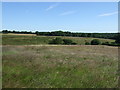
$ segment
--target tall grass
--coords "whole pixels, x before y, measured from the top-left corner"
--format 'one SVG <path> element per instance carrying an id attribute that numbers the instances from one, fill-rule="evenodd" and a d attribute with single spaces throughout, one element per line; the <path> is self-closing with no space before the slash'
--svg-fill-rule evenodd
<path id="1" fill-rule="evenodd" d="M 118 86 L 118 76 L 117 72 L 118 68 L 117 67 L 118 58 L 117 47 L 99 46 L 53 46 L 3 46 L 3 88 L 114 88 Z"/>

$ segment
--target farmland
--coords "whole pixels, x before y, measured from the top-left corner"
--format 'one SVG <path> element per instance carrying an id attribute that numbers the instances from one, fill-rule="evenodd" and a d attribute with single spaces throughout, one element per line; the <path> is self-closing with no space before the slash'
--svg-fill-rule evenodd
<path id="1" fill-rule="evenodd" d="M 78 45 L 50 45 L 46 44 L 52 39 L 56 37 L 54 36 L 44 36 L 24 35 L 2 35 L 3 44 L 2 49 L 3 75 L 3 87 L 6 88 L 113 88 L 118 87 L 118 48 L 116 47 L 101 45 L 84 45 L 85 40 L 89 41 L 93 39 L 94 38 L 89 38 L 67 37 L 60 37 L 63 38 L 71 39 L 74 41 L 78 43 Z M 115 40 L 105 39 L 99 39 L 104 42 L 107 41 L 112 42 Z"/>

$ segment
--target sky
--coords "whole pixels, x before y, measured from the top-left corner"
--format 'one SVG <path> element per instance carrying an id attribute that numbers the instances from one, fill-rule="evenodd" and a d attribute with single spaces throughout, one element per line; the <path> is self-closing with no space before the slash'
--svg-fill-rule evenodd
<path id="1" fill-rule="evenodd" d="M 43 32 L 52 31 L 58 31 L 58 30 L 74 32 L 91 32 L 95 33 L 99 32 L 100 33 L 104 32 L 104 33 L 108 32 L 111 33 L 118 32 L 118 3 L 116 2 L 3 2 L 2 5 L 2 29 L 7 30 L 26 31 L 39 31 Z"/>

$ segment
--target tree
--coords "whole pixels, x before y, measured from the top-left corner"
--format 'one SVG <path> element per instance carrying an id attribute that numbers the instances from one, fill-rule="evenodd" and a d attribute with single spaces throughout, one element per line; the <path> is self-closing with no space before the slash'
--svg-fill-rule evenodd
<path id="1" fill-rule="evenodd" d="M 2 33 L 8 33 L 8 30 L 3 30 Z"/>
<path id="2" fill-rule="evenodd" d="M 49 42 L 49 44 L 63 44 L 63 40 L 62 39 L 57 37 L 58 38 L 56 38 Z"/>
<path id="3" fill-rule="evenodd" d="M 91 41 L 91 45 L 100 45 L 101 44 L 100 40 L 96 39 L 94 39 Z"/>
<path id="4" fill-rule="evenodd" d="M 87 34 L 86 33 L 82 33 L 81 36 L 82 37 L 87 37 Z"/>

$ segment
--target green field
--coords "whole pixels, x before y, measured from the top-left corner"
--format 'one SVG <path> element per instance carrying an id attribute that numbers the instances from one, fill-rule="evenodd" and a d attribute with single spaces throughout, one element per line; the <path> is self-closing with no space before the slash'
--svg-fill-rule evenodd
<path id="1" fill-rule="evenodd" d="M 56 37 L 38 36 L 31 36 L 7 35 L 3 35 L 2 57 L 3 65 L 3 79 L 2 77 L 3 83 L 3 88 L 113 88 L 118 87 L 118 48 L 116 47 L 100 45 L 55 45 L 47 45 L 48 41 L 53 38 L 55 38 Z M 62 37 L 63 38 L 69 38 L 80 44 L 83 44 L 85 40 L 90 40 L 94 38 L 92 38 Z M 100 40 L 105 41 L 110 41 L 112 42 L 113 40 L 104 39 L 100 39 Z"/>
<path id="2" fill-rule="evenodd" d="M 66 39 L 70 39 L 77 43 L 79 45 L 84 45 L 85 44 L 85 40 L 86 41 L 90 42 L 92 40 L 96 38 L 87 38 L 83 37 L 85 38 L 79 37 L 69 37 L 55 36 L 36 36 L 32 35 L 34 36 L 30 35 L 26 35 L 22 34 L 24 35 L 19 34 L 21 35 L 17 34 L 13 34 L 9 35 L 11 34 L 6 35 L 8 34 L 3 34 L 2 37 L 2 41 L 3 39 L 2 44 L 5 45 L 35 45 L 44 44 L 44 45 L 49 43 L 49 41 L 57 37 L 65 38 Z M 108 39 L 100 39 L 100 38 L 98 39 L 102 42 L 106 42 L 106 41 L 110 42 L 114 42 L 114 40 Z"/>

